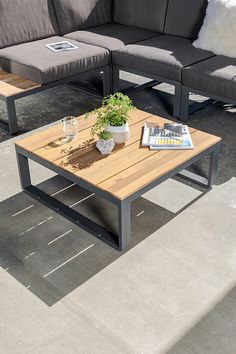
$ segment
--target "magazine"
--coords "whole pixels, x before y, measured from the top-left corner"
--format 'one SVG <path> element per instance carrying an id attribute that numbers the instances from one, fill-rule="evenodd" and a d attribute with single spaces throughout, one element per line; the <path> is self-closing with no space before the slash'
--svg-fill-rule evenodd
<path id="1" fill-rule="evenodd" d="M 73 44 L 68 41 L 61 41 L 63 42 L 59 42 L 47 44 L 45 46 L 49 49 L 55 53 L 63 51 L 74 50 L 79 48 L 77 47 Z"/>
<path id="2" fill-rule="evenodd" d="M 170 150 L 187 149 L 192 149 L 194 148 L 190 133 L 187 125 L 176 123 L 166 124 L 162 127 L 154 123 L 146 122 L 144 128 L 143 133 L 142 146 L 149 146 L 151 150 L 159 150 L 166 149 Z"/>

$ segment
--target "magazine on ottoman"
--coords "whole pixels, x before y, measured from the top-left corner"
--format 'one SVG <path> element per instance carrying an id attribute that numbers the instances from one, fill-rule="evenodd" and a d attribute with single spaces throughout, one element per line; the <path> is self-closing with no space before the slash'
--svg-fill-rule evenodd
<path id="1" fill-rule="evenodd" d="M 65 51 L 78 49 L 78 47 L 68 41 L 61 41 L 63 42 L 59 42 L 47 44 L 45 46 L 49 49 L 55 53 Z"/>

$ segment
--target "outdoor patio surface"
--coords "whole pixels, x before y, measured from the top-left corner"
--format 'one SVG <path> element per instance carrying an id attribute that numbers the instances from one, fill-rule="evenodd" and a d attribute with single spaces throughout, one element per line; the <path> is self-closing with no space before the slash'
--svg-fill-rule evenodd
<path id="1" fill-rule="evenodd" d="M 43 354 L 98 353 L 109 354 L 236 354 L 236 146 L 235 142 L 236 126 L 236 108 L 218 103 L 194 114 L 190 122 L 191 126 L 224 137 L 220 155 L 218 181 L 212 190 L 208 191 L 176 178 L 167 181 L 134 202 L 132 209 L 132 242 L 128 250 L 119 253 L 23 193 L 20 188 L 14 150 L 14 141 L 32 129 L 39 129 L 68 115 L 80 115 L 100 104 L 101 100 L 85 92 L 62 86 L 18 101 L 17 106 L 20 122 L 21 135 L 11 138 L 0 128 L 0 305 L 1 312 L 0 327 L 0 354 L 36 353 Z M 99 222 L 115 225 L 115 210 L 108 203 L 33 163 L 32 168 L 33 183 L 39 184 L 45 190 Z M 137 107 L 155 114 L 171 118 L 169 107 L 171 87 L 162 84 L 163 93 L 150 89 L 135 92 L 130 95 Z M 196 166 L 197 170 L 204 173 L 209 162 L 207 158 Z M 0 119 L 5 117 L 4 106 L 0 103 Z M 123 78 L 140 82 L 140 77 L 123 76 Z M 88 85 L 99 86 L 100 82 L 94 79 Z"/>

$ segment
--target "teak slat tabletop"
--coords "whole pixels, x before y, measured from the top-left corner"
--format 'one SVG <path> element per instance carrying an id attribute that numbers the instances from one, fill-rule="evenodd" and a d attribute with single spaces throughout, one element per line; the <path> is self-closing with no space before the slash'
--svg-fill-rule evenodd
<path id="1" fill-rule="evenodd" d="M 96 120 L 96 116 L 92 116 L 85 120 L 84 116 L 78 117 L 79 127 L 79 132 L 75 139 L 69 142 L 63 143 L 64 139 L 62 124 L 59 124 L 17 142 L 16 145 L 38 157 L 88 182 L 122 200 L 149 184 L 153 181 L 186 162 L 212 146 L 220 142 L 220 138 L 198 130 L 190 129 L 191 134 L 194 145 L 194 150 L 176 150 L 150 151 L 149 148 L 141 146 L 142 131 L 145 121 L 157 122 L 161 125 L 170 121 L 143 111 L 135 110 L 131 112 L 130 130 L 131 132 L 131 139 L 124 145 L 117 145 L 111 155 L 107 156 L 101 155 L 95 148 L 96 139 L 91 136 L 91 128 Z"/>

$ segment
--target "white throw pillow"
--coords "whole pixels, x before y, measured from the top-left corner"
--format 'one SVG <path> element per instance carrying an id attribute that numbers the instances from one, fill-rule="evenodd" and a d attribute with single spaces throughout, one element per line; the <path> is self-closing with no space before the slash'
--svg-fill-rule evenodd
<path id="1" fill-rule="evenodd" d="M 204 22 L 198 36 L 198 39 L 192 44 L 197 48 L 208 50 L 218 55 L 222 55 L 230 57 L 236 58 L 236 0 L 208 0 L 208 5 Z"/>

